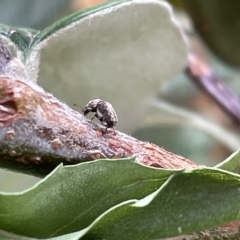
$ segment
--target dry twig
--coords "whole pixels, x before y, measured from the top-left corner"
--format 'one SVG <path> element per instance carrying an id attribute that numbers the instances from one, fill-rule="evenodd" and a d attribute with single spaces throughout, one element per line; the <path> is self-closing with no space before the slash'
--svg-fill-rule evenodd
<path id="1" fill-rule="evenodd" d="M 143 142 L 118 131 L 113 132 L 110 128 L 107 133 L 103 133 L 102 127 L 93 123 L 83 116 L 55 98 L 50 94 L 44 91 L 38 86 L 32 83 L 28 84 L 18 80 L 5 77 L 0 77 L 0 122 L 1 126 L 0 137 L 0 149 L 1 161 L 19 162 L 25 165 L 33 165 L 50 170 L 61 162 L 65 164 L 71 164 L 103 158 L 125 158 L 136 154 L 136 161 L 143 164 L 163 168 L 190 168 L 197 167 L 197 164 L 183 157 L 176 155 L 148 142 Z"/>

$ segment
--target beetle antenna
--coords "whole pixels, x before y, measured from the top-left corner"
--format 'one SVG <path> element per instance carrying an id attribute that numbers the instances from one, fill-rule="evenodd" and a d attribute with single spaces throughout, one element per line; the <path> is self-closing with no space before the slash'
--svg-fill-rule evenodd
<path id="1" fill-rule="evenodd" d="M 84 110 L 81 105 L 80 105 L 73 103 L 73 106 L 77 106 L 77 107 L 81 108 L 82 112 Z"/>

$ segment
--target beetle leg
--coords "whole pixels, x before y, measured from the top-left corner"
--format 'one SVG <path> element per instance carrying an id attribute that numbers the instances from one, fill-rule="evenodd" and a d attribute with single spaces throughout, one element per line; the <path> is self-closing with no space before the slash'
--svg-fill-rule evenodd
<path id="1" fill-rule="evenodd" d="M 96 112 L 92 118 L 91 119 L 91 123 L 95 117 L 98 118 L 98 116 Z"/>
<path id="2" fill-rule="evenodd" d="M 107 128 L 108 128 L 107 126 L 104 130 L 100 130 L 102 131 L 102 135 L 106 134 L 107 132 Z"/>

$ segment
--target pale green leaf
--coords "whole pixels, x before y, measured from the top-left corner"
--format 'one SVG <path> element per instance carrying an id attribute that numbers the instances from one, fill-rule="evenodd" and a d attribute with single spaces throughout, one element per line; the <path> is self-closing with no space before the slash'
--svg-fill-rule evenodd
<path id="1" fill-rule="evenodd" d="M 38 83 L 71 106 L 76 103 L 84 107 L 87 102 L 94 98 L 101 98 L 112 103 L 119 117 L 118 129 L 129 133 L 140 124 L 150 104 L 150 100 L 154 98 L 160 90 L 163 82 L 172 79 L 185 67 L 187 56 L 187 47 L 182 34 L 175 19 L 171 8 L 165 1 L 151 0 L 134 0 L 132 1 L 116 1 L 108 3 L 102 6 L 72 15 L 57 22 L 37 35 L 33 41 L 32 52 L 29 57 L 28 69 L 35 69 L 30 67 L 36 57 L 38 52 L 41 51 L 41 62 Z"/>
<path id="2" fill-rule="evenodd" d="M 218 168 L 223 169 L 225 170 L 239 174 L 240 174 L 240 149 L 238 149 L 238 150 L 228 157 L 228 158 L 214 167 Z"/>

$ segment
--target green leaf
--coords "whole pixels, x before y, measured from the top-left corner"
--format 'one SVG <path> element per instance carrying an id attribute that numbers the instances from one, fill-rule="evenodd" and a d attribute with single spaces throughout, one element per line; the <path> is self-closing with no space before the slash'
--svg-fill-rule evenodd
<path id="1" fill-rule="evenodd" d="M 0 229 L 17 234 L 32 237 L 44 238 L 45 237 L 52 237 L 81 230 L 89 225 L 100 215 L 112 207 L 124 201 L 131 199 L 140 199 L 151 193 L 160 187 L 175 171 L 171 171 L 146 167 L 138 164 L 131 160 L 100 160 L 92 162 L 84 163 L 74 166 L 60 166 L 48 176 L 32 188 L 18 194 L 14 194 L 0 193 Z"/>
<path id="2" fill-rule="evenodd" d="M 90 230 L 83 239 L 112 239 L 117 240 L 152 239 L 169 237 L 207 229 L 227 223 L 231 221 L 240 219 L 239 211 L 240 207 L 239 201 L 240 197 L 240 176 L 223 171 L 205 168 L 206 169 L 199 169 L 177 173 L 171 176 L 157 191 L 142 199 L 119 204 L 119 206 L 115 206 L 96 220 L 92 225 Z"/>
<path id="3" fill-rule="evenodd" d="M 86 9 L 82 11 L 74 13 L 68 16 L 61 19 L 37 34 L 35 37 L 34 41 L 32 43 L 33 46 L 37 46 L 40 43 L 48 38 L 51 38 L 53 34 L 57 33 L 58 31 L 63 29 L 69 27 L 69 25 L 73 24 L 82 19 L 89 16 L 90 15 L 98 12 L 115 6 L 121 3 L 123 3 L 131 0 L 115 0 L 117 1 L 113 1 L 105 3 L 101 5 L 95 6 L 91 8 Z"/>
<path id="4" fill-rule="evenodd" d="M 121 239 L 127 240 L 164 238 L 211 228 L 240 218 L 239 212 L 240 188 L 240 176 L 220 169 L 208 168 L 180 171 L 171 171 L 146 167 L 129 160 L 100 160 L 67 167 L 60 166 L 52 173 L 31 189 L 18 194 L 0 194 L 0 228 L 5 231 L 29 237 L 53 239 L 112 239 L 116 240 Z"/>
<path id="5" fill-rule="evenodd" d="M 11 233 L 1 230 L 0 231 L 0 239 L 3 240 L 16 240 L 14 239 L 19 240 L 33 240 L 36 238 L 30 238 L 18 235 Z"/>
<path id="6" fill-rule="evenodd" d="M 240 149 L 238 149 L 238 150 L 228 157 L 228 158 L 214 167 L 218 168 L 223 169 L 225 170 L 239 174 L 240 174 Z"/>
<path id="7" fill-rule="evenodd" d="M 81 164 L 74 166 L 60 166 L 52 173 L 31 189 L 18 194 L 0 194 L 0 228 L 5 231 L 0 232 L 0 236 L 15 234 L 29 237 L 59 240 L 66 239 L 123 239 L 154 239 L 174 236 L 211 228 L 239 219 L 240 176 L 220 169 L 208 168 L 180 171 L 172 171 L 147 167 L 138 164 L 131 160 L 100 160 Z M 13 235 L 18 239 L 28 240 L 28 238 Z"/>
<path id="8" fill-rule="evenodd" d="M 32 238 L 19 235 L 17 235 L 13 233 L 5 232 L 7 231 L 0 230 L 0 239 L 3 240 L 36 240 L 40 238 Z M 82 231 L 81 231 L 68 234 L 56 237 L 44 239 L 47 240 L 78 240 L 83 236 L 85 235 L 86 231 L 86 230 Z M 45 240 L 43 239 L 41 238 L 41 240 Z"/>
<path id="9" fill-rule="evenodd" d="M 19 235 L 18 235 L 1 230 L 0 231 L 0 239 L 3 240 L 36 240 L 40 238 L 31 238 Z M 78 240 L 83 236 L 84 236 L 86 231 L 78 231 L 80 232 L 76 232 L 60 236 L 51 238 L 47 238 L 47 240 Z M 45 240 L 43 239 L 41 238 L 41 240 Z"/>
<path id="10" fill-rule="evenodd" d="M 71 15 L 55 23 L 35 36 L 32 47 L 32 52 L 29 56 L 28 69 L 34 69 L 34 67 L 29 67 L 37 56 L 36 52 L 41 51 L 41 62 L 38 83 L 71 106 L 76 103 L 83 106 L 90 100 L 97 97 L 112 103 L 120 120 L 117 126 L 120 131 L 129 132 L 136 128 L 137 124 L 141 123 L 150 105 L 150 101 L 158 94 L 163 82 L 172 79 L 185 67 L 187 56 L 187 47 L 181 32 L 170 7 L 165 1 L 151 0 L 134 0 L 132 1 L 114 1 L 98 7 Z"/>

